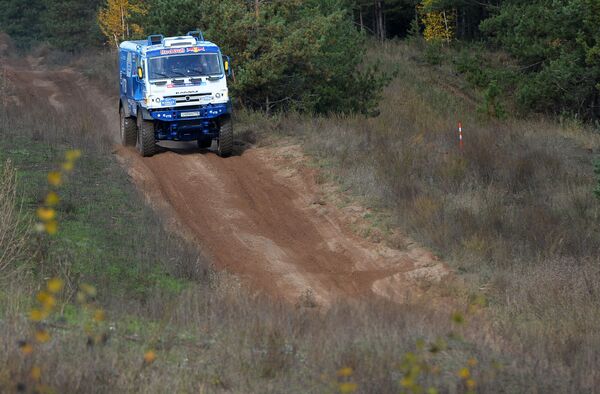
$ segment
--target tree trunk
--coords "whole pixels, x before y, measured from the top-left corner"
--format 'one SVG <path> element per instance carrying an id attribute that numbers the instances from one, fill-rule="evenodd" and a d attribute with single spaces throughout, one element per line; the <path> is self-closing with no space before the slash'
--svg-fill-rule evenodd
<path id="1" fill-rule="evenodd" d="M 385 38 L 385 28 L 384 24 L 383 5 L 383 0 L 374 0 L 375 26 L 374 30 L 377 37 L 382 42 Z"/>
<path id="2" fill-rule="evenodd" d="M 362 6 L 359 6 L 359 17 L 360 29 L 361 33 L 364 32 L 364 22 L 363 17 Z"/>
<path id="3" fill-rule="evenodd" d="M 121 28 L 122 36 L 122 40 L 125 40 L 125 30 L 126 32 L 125 25 L 125 20 L 123 7 L 121 4 L 120 9 L 121 13 L 121 17 L 122 29 Z"/>
<path id="4" fill-rule="evenodd" d="M 465 6 L 462 6 L 461 9 L 461 27 L 460 25 L 461 33 L 461 39 L 465 39 L 466 35 L 466 11 Z"/>

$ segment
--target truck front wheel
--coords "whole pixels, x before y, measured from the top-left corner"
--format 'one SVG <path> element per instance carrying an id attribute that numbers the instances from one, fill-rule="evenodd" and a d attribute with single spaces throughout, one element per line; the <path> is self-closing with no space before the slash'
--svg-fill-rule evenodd
<path id="1" fill-rule="evenodd" d="M 121 141 L 122 145 L 127 146 L 133 146 L 136 144 L 137 134 L 137 128 L 135 120 L 133 118 L 125 116 L 125 112 L 123 108 L 120 108 L 120 131 Z"/>
<path id="2" fill-rule="evenodd" d="M 153 121 L 144 120 L 140 115 L 138 118 L 138 126 L 137 141 L 136 145 L 137 149 L 142 156 L 147 157 L 154 155 L 156 152 L 155 126 Z"/>
<path id="3" fill-rule="evenodd" d="M 219 124 L 218 150 L 217 151 L 218 155 L 222 157 L 227 157 L 231 155 L 233 151 L 233 128 L 232 121 L 230 116 L 227 116 L 220 119 Z"/>
<path id="4" fill-rule="evenodd" d="M 212 145 L 212 138 L 200 137 L 197 142 L 198 146 L 198 148 L 202 149 L 206 149 L 211 147 Z"/>

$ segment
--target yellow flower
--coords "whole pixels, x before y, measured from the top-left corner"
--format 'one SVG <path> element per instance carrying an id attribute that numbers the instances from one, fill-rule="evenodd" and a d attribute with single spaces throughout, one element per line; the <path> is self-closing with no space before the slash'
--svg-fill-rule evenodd
<path id="1" fill-rule="evenodd" d="M 62 176 L 60 172 L 55 171 L 48 173 L 48 181 L 50 185 L 55 186 L 60 186 L 62 183 Z"/>
<path id="2" fill-rule="evenodd" d="M 42 305 L 45 310 L 49 311 L 53 309 L 56 305 L 56 300 L 53 296 L 49 296 Z"/>
<path id="3" fill-rule="evenodd" d="M 30 312 L 30 320 L 36 322 L 37 322 L 41 321 L 47 317 L 47 312 L 37 309 L 32 309 Z"/>
<path id="4" fill-rule="evenodd" d="M 45 223 L 44 226 L 45 231 L 50 235 L 55 235 L 58 231 L 58 223 L 56 220 L 52 220 Z"/>
<path id="5" fill-rule="evenodd" d="M 48 281 L 47 285 L 48 291 L 54 294 L 58 293 L 62 290 L 64 286 L 64 281 L 59 278 L 53 278 Z"/>
<path id="6" fill-rule="evenodd" d="M 468 368 L 463 368 L 459 370 L 458 375 L 460 378 L 465 379 L 469 378 L 470 376 L 470 372 Z"/>
<path id="7" fill-rule="evenodd" d="M 97 309 L 94 314 L 94 319 L 96 322 L 100 322 L 105 320 L 105 312 L 101 309 Z"/>
<path id="8" fill-rule="evenodd" d="M 74 166 L 74 162 L 72 161 L 67 161 L 62 164 L 62 169 L 67 172 L 69 172 L 73 170 Z"/>
<path id="9" fill-rule="evenodd" d="M 340 383 L 339 386 L 339 391 L 342 393 L 352 393 L 356 391 L 358 386 L 357 385 L 356 383 L 346 382 L 344 383 Z"/>
<path id="10" fill-rule="evenodd" d="M 353 373 L 353 369 L 349 367 L 347 367 L 340 369 L 337 373 L 337 375 L 340 377 L 348 377 L 352 375 Z"/>
<path id="11" fill-rule="evenodd" d="M 87 295 L 91 297 L 95 297 L 96 295 L 96 291 L 95 287 L 85 283 L 80 285 L 81 290 Z"/>
<path id="12" fill-rule="evenodd" d="M 30 374 L 31 378 L 35 381 L 39 381 L 41 377 L 41 374 L 42 372 L 40 367 L 35 366 L 35 367 L 32 368 Z"/>
<path id="13" fill-rule="evenodd" d="M 36 295 L 37 300 L 42 304 L 42 305 L 45 310 L 51 310 L 56 304 L 56 299 L 51 295 L 46 292 L 42 291 Z"/>
<path id="14" fill-rule="evenodd" d="M 35 338 L 37 342 L 42 343 L 48 342 L 50 339 L 51 338 L 49 333 L 47 330 L 41 329 L 42 330 L 37 330 L 35 334 Z"/>
<path id="15" fill-rule="evenodd" d="M 48 193 L 45 199 L 45 204 L 49 206 L 53 206 L 59 203 L 60 199 L 57 193 L 53 191 L 52 191 Z"/>
<path id="16" fill-rule="evenodd" d="M 55 210 L 51 208 L 47 208 L 41 207 L 37 209 L 37 215 L 39 219 L 45 221 L 49 221 L 55 218 L 56 214 Z"/>
<path id="17" fill-rule="evenodd" d="M 65 153 L 65 156 L 66 160 L 71 161 L 77 160 L 77 159 L 81 157 L 81 150 L 77 149 L 73 149 L 75 150 L 70 150 Z"/>
<path id="18" fill-rule="evenodd" d="M 469 379 L 466 381 L 466 385 L 469 390 L 474 390 L 476 386 L 476 384 L 475 380 L 471 379 Z"/>
<path id="19" fill-rule="evenodd" d="M 151 350 L 148 350 L 144 355 L 144 361 L 146 364 L 150 364 L 154 362 L 155 361 L 157 357 L 155 352 Z"/>
<path id="20" fill-rule="evenodd" d="M 26 342 L 21 342 L 19 345 L 21 351 L 24 355 L 28 355 L 32 353 L 33 351 L 33 347 L 30 343 Z"/>
<path id="21" fill-rule="evenodd" d="M 50 295 L 44 291 L 41 291 L 37 293 L 36 298 L 39 302 L 43 304 L 47 299 Z"/>
<path id="22" fill-rule="evenodd" d="M 413 384 L 413 379 L 409 377 L 405 377 L 401 379 L 400 384 L 403 387 L 407 388 L 412 387 L 414 383 Z"/>

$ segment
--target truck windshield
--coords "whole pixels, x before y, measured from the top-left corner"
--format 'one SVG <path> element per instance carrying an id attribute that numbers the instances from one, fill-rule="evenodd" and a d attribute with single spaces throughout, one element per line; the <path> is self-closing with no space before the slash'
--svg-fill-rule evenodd
<path id="1" fill-rule="evenodd" d="M 218 75 L 222 75 L 221 65 L 218 54 L 191 54 L 189 55 L 182 55 L 150 58 L 148 66 L 149 78 L 150 80 L 167 78 L 194 77 Z"/>

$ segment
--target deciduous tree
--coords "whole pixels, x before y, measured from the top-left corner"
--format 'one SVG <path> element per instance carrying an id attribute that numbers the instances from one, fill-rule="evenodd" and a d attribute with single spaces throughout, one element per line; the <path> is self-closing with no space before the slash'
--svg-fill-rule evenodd
<path id="1" fill-rule="evenodd" d="M 136 16 L 147 14 L 146 8 L 139 2 L 132 0 L 107 0 L 106 5 L 98 12 L 98 23 L 102 32 L 107 39 L 118 45 L 119 40 L 124 40 L 136 36 L 142 36 L 143 30 L 139 24 L 134 21 Z"/>

